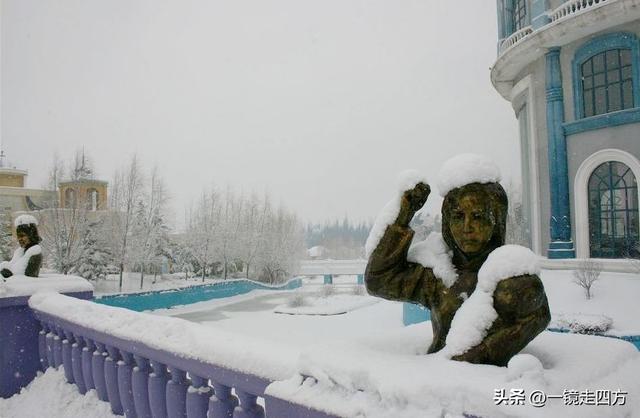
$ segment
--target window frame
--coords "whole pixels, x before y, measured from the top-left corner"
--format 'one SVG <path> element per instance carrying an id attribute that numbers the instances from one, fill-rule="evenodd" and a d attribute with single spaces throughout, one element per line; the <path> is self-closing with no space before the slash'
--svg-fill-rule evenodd
<path id="1" fill-rule="evenodd" d="M 587 194 L 589 205 L 588 212 L 589 222 L 589 256 L 595 258 L 621 258 L 628 256 L 623 252 L 618 255 L 617 251 L 626 249 L 628 251 L 629 242 L 634 239 L 636 245 L 640 240 L 639 226 L 640 210 L 638 203 L 638 180 L 630 167 L 620 161 L 610 160 L 600 164 L 591 172 L 587 184 Z M 604 236 L 607 236 L 606 241 L 612 241 L 611 254 L 605 254 L 605 250 L 597 249 L 594 240 L 598 235 L 597 244 L 599 249 L 605 241 Z M 624 197 L 624 205 L 618 206 L 611 202 L 619 195 L 618 191 L 623 191 Z M 619 219 L 624 221 L 624 234 L 620 235 L 616 228 Z M 602 200 L 602 195 L 609 194 L 609 203 L 603 211 Z M 614 174 L 613 165 L 623 166 L 621 168 L 626 169 L 621 176 L 617 170 Z M 625 181 L 628 173 L 635 186 L 627 185 Z M 635 214 L 635 235 L 632 236 L 632 230 L 633 214 Z M 611 232 L 603 235 L 603 230 L 611 228 Z M 617 245 L 616 241 L 626 242 L 622 247 Z M 605 177 L 599 172 L 602 167 L 605 172 Z M 597 205 L 593 205 L 593 197 L 597 198 Z M 623 182 L 623 188 L 618 184 Z M 613 183 L 614 178 L 618 180 Z M 593 184 L 597 185 L 594 189 Z"/>
<path id="2" fill-rule="evenodd" d="M 575 120 L 590 118 L 599 118 L 612 113 L 628 111 L 628 110 L 640 108 L 640 46 L 638 38 L 635 34 L 626 32 L 618 32 L 604 35 L 591 40 L 579 47 L 576 51 L 572 62 L 574 103 L 574 114 Z M 632 90 L 633 106 L 634 107 L 585 117 L 584 112 L 584 94 L 582 82 L 582 65 L 587 61 L 597 55 L 607 51 L 618 49 L 626 49 L 631 51 L 632 79 Z"/>
<path id="3" fill-rule="evenodd" d="M 511 0 L 511 7 L 510 20 L 511 32 L 514 33 L 528 26 L 529 24 L 529 18 L 528 20 L 529 12 L 528 7 L 527 0 Z M 520 4 L 523 7 L 519 7 Z M 520 24 L 520 27 L 517 25 Z"/>
<path id="4" fill-rule="evenodd" d="M 576 247 L 576 258 L 590 258 L 589 208 L 588 195 L 588 183 L 591 175 L 595 169 L 603 163 L 610 161 L 616 161 L 624 164 L 631 169 L 636 179 L 640 179 L 640 161 L 637 157 L 622 149 L 608 148 L 596 152 L 587 157 L 579 166 L 574 177 L 573 186 L 573 214 L 575 239 Z M 637 206 L 640 208 L 640 196 L 639 194 Z"/>

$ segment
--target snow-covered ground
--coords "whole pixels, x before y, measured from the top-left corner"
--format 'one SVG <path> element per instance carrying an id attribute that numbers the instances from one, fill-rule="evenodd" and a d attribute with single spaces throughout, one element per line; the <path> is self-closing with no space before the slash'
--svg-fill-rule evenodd
<path id="1" fill-rule="evenodd" d="M 612 324 L 608 334 L 620 336 L 624 335 L 631 336 L 640 335 L 640 275 L 635 274 L 603 272 L 592 288 L 593 296 L 591 300 L 586 299 L 582 288 L 573 283 L 572 271 L 543 270 L 541 275 L 548 298 L 551 311 L 554 319 L 561 315 L 576 315 L 580 314 L 599 315 L 604 315 L 612 319 Z"/>
<path id="2" fill-rule="evenodd" d="M 39 418 L 43 417 L 52 418 L 116 418 L 111 412 L 110 405 L 99 400 L 95 390 L 91 390 L 84 396 L 79 394 L 76 386 L 66 382 L 63 369 L 49 369 L 37 378 L 19 394 L 6 400 L 0 398 L 0 418 Z"/>
<path id="3" fill-rule="evenodd" d="M 351 311 L 365 307 L 379 302 L 379 300 L 366 296 L 366 292 L 363 287 L 354 287 L 350 289 L 342 289 L 334 290 L 330 288 L 332 293 L 321 292 L 310 292 L 298 291 L 289 296 L 287 303 L 279 306 L 274 309 L 275 313 L 294 315 L 341 315 Z"/>
<path id="4" fill-rule="evenodd" d="M 338 307 L 344 307 L 345 299 L 355 299 L 361 305 L 357 308 L 352 306 L 345 315 L 291 315 L 275 314 L 275 310 L 287 304 L 295 292 L 253 291 L 251 293 L 234 297 L 198 303 L 197 309 L 190 305 L 163 310 L 153 311 L 157 314 L 176 317 L 196 322 L 219 329 L 219 328 L 279 343 L 283 343 L 299 351 L 320 341 L 339 341 L 361 337 L 365 339 L 380 332 L 402 329 L 402 303 L 385 301 L 369 296 L 353 296 L 349 298 L 352 287 L 338 287 L 336 294 L 324 299 L 318 295 L 321 291 L 322 286 L 309 285 L 302 288 L 308 299 L 317 299 L 316 306 L 320 305 L 325 309 L 316 311 L 320 314 L 333 311 L 332 302 Z"/>

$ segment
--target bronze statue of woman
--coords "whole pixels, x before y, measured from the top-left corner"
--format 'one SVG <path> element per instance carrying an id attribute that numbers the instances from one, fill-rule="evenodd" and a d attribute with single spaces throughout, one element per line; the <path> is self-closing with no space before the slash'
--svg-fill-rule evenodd
<path id="1" fill-rule="evenodd" d="M 478 272 L 491 252 L 504 245 L 508 202 L 505 191 L 497 181 L 458 182 L 446 192 L 442 206 L 442 236 L 457 276 L 451 283 L 436 275 L 433 269 L 406 259 L 415 232 L 408 226 L 415 213 L 425 204 L 430 193 L 430 186 L 422 181 L 403 193 L 400 199 L 399 212 L 394 222 L 389 225 L 370 255 L 365 274 L 365 283 L 370 294 L 391 300 L 417 303 L 430 309 L 433 332 L 433 340 L 428 350 L 429 354 L 438 352 L 445 347 L 454 316 L 461 306 L 475 292 L 478 282 Z M 528 273 L 499 280 L 493 292 L 493 304 L 497 317 L 490 325 L 482 341 L 463 352 L 451 357 L 455 360 L 503 366 L 548 325 L 550 318 L 548 303 L 542 282 L 537 275 Z"/>
<path id="2" fill-rule="evenodd" d="M 0 263 L 0 273 L 5 279 L 14 275 L 22 275 L 32 277 L 38 277 L 42 261 L 42 252 L 39 244 L 41 240 L 37 228 L 37 221 L 32 215 L 19 215 L 14 222 L 16 229 L 16 235 L 19 247 L 15 252 L 11 260 Z"/>

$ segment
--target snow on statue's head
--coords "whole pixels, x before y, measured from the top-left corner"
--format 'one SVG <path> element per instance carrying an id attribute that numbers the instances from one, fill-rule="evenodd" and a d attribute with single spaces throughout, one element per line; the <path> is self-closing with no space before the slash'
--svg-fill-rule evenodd
<path id="1" fill-rule="evenodd" d="M 16 228 L 16 235 L 25 235 L 28 239 L 29 244 L 37 244 L 41 242 L 41 239 L 38 232 L 37 228 L 38 222 L 36 218 L 30 215 L 20 215 L 15 219 L 14 224 Z"/>
<path id="2" fill-rule="evenodd" d="M 501 179 L 498 167 L 488 158 L 473 154 L 463 154 L 452 158 L 443 165 L 438 177 L 438 188 L 444 199 L 442 206 L 442 232 L 444 240 L 454 253 L 453 262 L 459 267 L 463 264 L 472 264 L 474 268 L 478 267 L 495 248 L 504 245 L 508 202 L 506 193 L 499 183 Z"/>

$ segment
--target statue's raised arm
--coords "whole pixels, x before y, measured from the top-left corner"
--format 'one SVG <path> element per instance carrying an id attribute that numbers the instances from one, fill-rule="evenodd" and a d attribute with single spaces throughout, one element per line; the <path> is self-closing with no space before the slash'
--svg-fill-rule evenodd
<path id="1" fill-rule="evenodd" d="M 395 219 L 393 223 L 375 226 L 379 228 L 385 228 L 383 234 L 370 254 L 365 273 L 365 282 L 369 293 L 386 299 L 419 303 L 425 306 L 430 306 L 429 299 L 429 282 L 434 280 L 432 272 L 421 265 L 407 261 L 407 254 L 415 232 L 408 226 L 416 212 L 422 208 L 427 200 L 430 193 L 430 186 L 424 182 L 419 182 L 410 189 L 404 191 L 400 196 Z"/>

